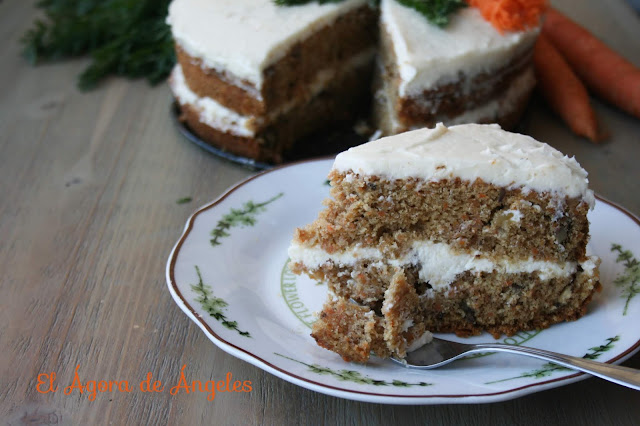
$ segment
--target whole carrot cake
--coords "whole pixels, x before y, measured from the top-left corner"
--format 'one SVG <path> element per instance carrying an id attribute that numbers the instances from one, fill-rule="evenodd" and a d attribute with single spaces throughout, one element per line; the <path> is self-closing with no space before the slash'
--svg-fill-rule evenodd
<path id="1" fill-rule="evenodd" d="M 331 197 L 315 222 L 296 231 L 289 250 L 291 270 L 328 282 L 330 296 L 311 332 L 319 345 L 336 352 L 348 361 L 366 361 L 370 355 L 403 357 L 409 347 L 422 339 L 426 332 L 453 332 L 464 337 L 485 332 L 511 335 L 521 330 L 541 329 L 562 321 L 576 320 L 583 315 L 595 291 L 599 289 L 598 259 L 585 254 L 590 231 L 587 214 L 594 204 L 594 195 L 588 188 L 587 174 L 573 158 L 568 158 L 553 148 L 530 137 L 502 130 L 498 125 L 467 124 L 448 127 L 439 123 L 435 128 L 415 130 L 358 146 L 338 155 L 330 173 Z"/>
<path id="2" fill-rule="evenodd" d="M 373 110 L 373 123 L 387 135 L 442 122 L 447 124 L 476 122 L 497 122 L 506 127 L 514 126 L 524 109 L 535 82 L 532 66 L 532 48 L 540 26 L 501 32 L 484 19 L 478 8 L 464 6 L 462 1 L 446 0 L 459 5 L 449 13 L 438 15 L 440 20 L 435 23 L 422 13 L 398 0 L 382 0 L 377 7 L 370 0 L 303 1 L 287 7 L 274 0 L 174 0 L 169 7 L 168 22 L 175 40 L 178 62 L 170 79 L 170 85 L 181 112 L 181 120 L 206 142 L 235 154 L 270 163 L 281 163 L 297 141 L 316 131 L 338 123 L 348 123 L 367 110 Z"/>

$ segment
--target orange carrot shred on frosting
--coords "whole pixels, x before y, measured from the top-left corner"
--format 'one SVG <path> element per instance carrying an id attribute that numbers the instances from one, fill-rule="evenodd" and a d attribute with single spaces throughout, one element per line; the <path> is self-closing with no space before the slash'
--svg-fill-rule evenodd
<path id="1" fill-rule="evenodd" d="M 540 25 L 540 17 L 547 7 L 547 0 L 467 0 L 470 6 L 478 8 L 486 21 L 490 22 L 499 32 L 510 31 L 517 31 L 522 30 Z"/>

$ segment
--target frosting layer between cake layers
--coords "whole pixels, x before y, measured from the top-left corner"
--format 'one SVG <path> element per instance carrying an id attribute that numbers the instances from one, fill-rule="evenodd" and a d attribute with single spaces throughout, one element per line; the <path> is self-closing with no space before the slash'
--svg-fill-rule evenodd
<path id="1" fill-rule="evenodd" d="M 478 179 L 499 186 L 552 193 L 573 198 L 581 198 L 593 208 L 594 202 L 593 192 L 588 189 L 587 173 L 573 157 L 569 158 L 555 149 L 528 136 L 502 131 L 498 125 L 482 125 L 472 124 L 447 127 L 439 123 L 434 129 L 421 129 L 382 139 L 352 148 L 338 155 L 334 163 L 334 170 L 346 173 L 351 172 L 361 175 L 375 175 L 388 180 L 414 178 L 432 181 L 456 178 L 472 182 Z"/>
<path id="2" fill-rule="evenodd" d="M 321 4 L 312 2 L 303 6 L 285 7 L 278 6 L 271 0 L 176 0 L 171 3 L 167 20 L 175 40 L 190 56 L 201 59 L 204 66 L 218 70 L 224 70 L 239 79 L 249 83 L 258 90 L 262 87 L 264 69 L 285 56 L 287 50 L 297 42 L 304 39 L 322 27 L 330 24 L 343 14 L 365 4 L 368 0 L 347 0 L 342 2 Z"/>
<path id="3" fill-rule="evenodd" d="M 415 241 L 405 255 L 397 258 L 390 257 L 377 248 L 357 246 L 339 252 L 329 253 L 318 247 L 306 247 L 294 241 L 291 245 L 288 253 L 292 263 L 301 263 L 309 270 L 317 269 L 326 263 L 332 263 L 339 267 L 356 267 L 359 262 L 364 262 L 372 266 L 389 265 L 393 267 L 406 267 L 417 266 L 420 280 L 429 283 L 434 290 L 445 288 L 453 282 L 459 274 L 469 271 L 473 273 L 484 272 L 492 273 L 494 272 L 508 274 L 535 273 L 542 282 L 552 278 L 564 278 L 575 274 L 579 268 L 591 275 L 597 264 L 596 257 L 588 257 L 582 262 L 569 261 L 565 262 L 555 262 L 530 259 L 521 261 L 504 258 L 490 259 L 484 256 L 478 251 L 467 252 L 455 250 L 447 244 L 428 241 Z"/>
<path id="4" fill-rule="evenodd" d="M 401 80 L 398 88 L 400 96 L 418 94 L 425 90 L 458 81 L 460 70 L 471 76 L 481 73 L 487 73 L 504 66 L 515 57 L 531 48 L 539 32 L 538 28 L 517 32 L 500 33 L 482 17 L 478 9 L 469 7 L 458 11 L 452 15 L 450 23 L 443 28 L 427 23 L 420 13 L 393 0 L 381 0 L 381 23 L 384 29 L 390 36 L 397 61 L 398 73 Z"/>

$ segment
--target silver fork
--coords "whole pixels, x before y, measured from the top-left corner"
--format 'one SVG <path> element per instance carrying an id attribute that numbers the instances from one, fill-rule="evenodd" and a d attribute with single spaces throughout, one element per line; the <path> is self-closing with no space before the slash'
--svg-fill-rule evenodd
<path id="1" fill-rule="evenodd" d="M 439 367 L 470 354 L 484 352 L 503 352 L 528 356 L 551 362 L 572 369 L 581 371 L 630 388 L 640 390 L 640 370 L 593 361 L 587 359 L 570 356 L 534 348 L 496 343 L 466 344 L 439 339 L 434 337 L 432 341 L 413 351 L 408 353 L 405 359 L 392 359 L 392 360 L 409 368 L 422 369 L 431 369 Z"/>

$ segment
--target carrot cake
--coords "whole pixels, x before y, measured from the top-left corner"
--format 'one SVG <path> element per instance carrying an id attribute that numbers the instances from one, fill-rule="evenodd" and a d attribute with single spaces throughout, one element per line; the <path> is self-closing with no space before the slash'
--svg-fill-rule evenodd
<path id="1" fill-rule="evenodd" d="M 433 127 L 438 121 L 449 125 L 461 123 L 499 123 L 504 128 L 513 128 L 524 111 L 535 84 L 533 65 L 533 47 L 539 31 L 539 26 L 519 31 L 500 32 L 484 19 L 479 9 L 472 7 L 462 8 L 451 15 L 450 22 L 442 28 L 428 21 L 417 11 L 394 0 L 382 0 L 380 6 L 380 51 L 375 80 L 377 88 L 374 116 L 376 125 L 387 135 L 422 127 Z"/>
<path id="2" fill-rule="evenodd" d="M 170 85 L 181 110 L 181 119 L 204 140 L 229 152 L 267 162 L 277 163 L 283 161 L 283 155 L 297 139 L 330 124 L 353 120 L 357 112 L 370 103 L 370 85 L 376 46 L 376 29 L 377 10 L 369 6 L 368 0 L 349 0 L 319 4 L 314 2 L 293 7 L 277 6 L 273 0 L 174 0 L 169 7 L 168 21 L 175 41 L 178 62 L 170 78 Z"/>
<path id="3" fill-rule="evenodd" d="M 348 361 L 366 362 L 370 355 L 404 357 L 409 346 L 421 341 L 426 331 L 455 333 L 464 337 L 487 331 L 495 336 L 548 327 L 557 322 L 579 319 L 584 313 L 595 291 L 599 290 L 598 259 L 585 254 L 590 231 L 587 214 L 595 203 L 585 172 L 575 160 L 530 137 L 502 130 L 498 125 L 467 124 L 448 127 L 440 123 L 435 128 L 414 130 L 358 146 L 338 155 L 330 173 L 331 197 L 315 222 L 297 230 L 289 250 L 291 270 L 328 282 L 330 296 L 311 332 L 320 346 L 335 351 Z"/>
<path id="4" fill-rule="evenodd" d="M 396 0 L 381 0 L 376 8 L 370 0 L 308 1 L 289 6 L 278 5 L 276 0 L 172 0 L 167 20 L 174 36 L 178 62 L 170 79 L 170 85 L 181 112 L 181 120 L 204 141 L 235 154 L 270 163 L 282 163 L 298 139 L 336 123 L 347 123 L 368 110 L 373 110 L 373 125 L 389 135 L 442 122 L 446 124 L 477 122 L 497 122 L 505 128 L 513 127 L 524 110 L 535 82 L 532 66 L 532 50 L 539 28 L 499 32 L 473 7 L 466 7 L 441 15 L 439 23 L 449 22 L 441 27 L 416 10 Z"/>

